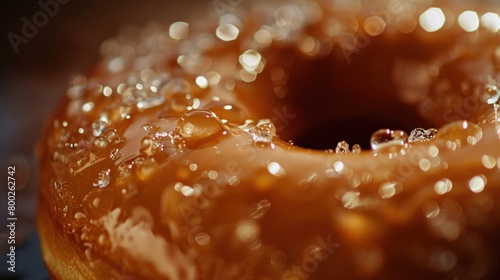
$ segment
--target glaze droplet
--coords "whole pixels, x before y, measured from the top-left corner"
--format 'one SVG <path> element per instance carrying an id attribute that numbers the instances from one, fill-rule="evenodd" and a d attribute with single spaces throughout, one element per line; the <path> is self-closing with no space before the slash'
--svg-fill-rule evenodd
<path id="1" fill-rule="evenodd" d="M 108 120 L 106 116 L 101 116 L 98 120 L 93 123 L 92 126 L 93 135 L 96 136 L 96 137 L 101 135 L 105 130 L 108 124 Z"/>
<path id="2" fill-rule="evenodd" d="M 409 143 L 416 142 L 426 142 L 433 139 L 436 135 L 437 133 L 437 129 L 431 128 L 426 130 L 422 128 L 417 128 L 413 130 L 412 130 L 409 137 L 408 141 Z"/>
<path id="3" fill-rule="evenodd" d="M 271 143 L 273 138 L 276 136 L 276 129 L 273 123 L 268 119 L 264 119 L 259 121 L 256 126 L 249 129 L 249 132 L 252 136 L 253 141 L 256 143 Z"/>
<path id="4" fill-rule="evenodd" d="M 110 182 L 110 169 L 105 169 L 107 170 L 103 170 L 99 173 L 97 181 L 93 183 L 94 188 L 95 187 L 104 188 L 108 186 Z"/>
<path id="5" fill-rule="evenodd" d="M 498 102 L 500 98 L 500 90 L 496 85 L 488 84 L 483 88 L 484 99 L 487 103 L 488 104 L 494 104 Z"/>
<path id="6" fill-rule="evenodd" d="M 408 141 L 408 136 L 406 132 L 399 130 L 381 129 L 372 134 L 370 141 L 371 148 L 376 151 L 389 147 L 396 146 L 402 146 Z"/>
<path id="7" fill-rule="evenodd" d="M 271 205 L 271 203 L 266 199 L 264 199 L 253 205 L 250 208 L 250 217 L 254 219 L 258 219 L 264 216 L 266 212 L 270 209 Z"/>
<path id="8" fill-rule="evenodd" d="M 187 112 L 180 117 L 175 130 L 185 141 L 186 147 L 193 148 L 201 147 L 216 143 L 219 136 L 227 135 L 227 131 L 221 122 L 213 112 L 201 109 L 196 109 Z"/>
<path id="9" fill-rule="evenodd" d="M 110 152 L 110 156 L 111 160 L 115 161 L 121 158 L 121 154 L 119 149 L 114 149 Z"/>
<path id="10" fill-rule="evenodd" d="M 139 99 L 136 105 L 138 109 L 148 109 L 163 104 L 165 101 L 165 97 L 155 92 L 148 92 L 145 96 Z"/>
<path id="11" fill-rule="evenodd" d="M 355 154 L 357 154 L 361 153 L 362 150 L 360 145 L 358 144 L 354 144 L 352 147 L 352 148 L 351 152 Z"/>
<path id="12" fill-rule="evenodd" d="M 338 141 L 336 148 L 335 147 L 335 152 L 338 154 L 350 153 L 349 144 L 345 141 L 340 141 L 339 143 Z"/>

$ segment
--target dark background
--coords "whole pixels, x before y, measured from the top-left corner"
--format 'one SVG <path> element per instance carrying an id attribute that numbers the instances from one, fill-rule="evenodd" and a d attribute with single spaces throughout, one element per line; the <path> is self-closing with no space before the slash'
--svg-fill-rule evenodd
<path id="1" fill-rule="evenodd" d="M 20 1 L 10 0 L 4 1 L 0 12 L 1 50 L 0 79 L 0 261 L 0 279 L 48 279 L 40 254 L 35 225 L 36 202 L 38 185 L 37 165 L 34 149 L 43 125 L 67 88 L 70 76 L 77 73 L 86 74 L 99 57 L 98 50 L 101 42 L 117 33 L 119 28 L 129 24 L 141 27 L 152 21 L 156 21 L 167 24 L 172 21 L 185 19 L 189 11 L 194 8 L 196 2 L 205 2 L 206 9 L 214 9 L 212 0 L 199 1 L 193 0 L 178 1 L 174 0 L 121 1 L 115 0 L 100 1 L 92 0 L 66 0 L 68 4 L 61 4 L 54 0 L 40 0 L 44 3 L 48 2 L 57 3 L 58 11 L 53 16 L 49 15 L 47 23 L 39 28 L 35 35 L 25 43 L 20 43 L 17 54 L 8 37 L 9 32 L 22 36 L 23 16 L 32 22 L 35 14 L 43 10 L 37 1 Z M 16 273 L 7 271 L 6 255 L 7 251 L 6 234 L 7 197 L 7 165 L 16 165 L 16 215 L 18 219 L 16 226 L 16 239 L 18 246 L 16 252 Z"/>

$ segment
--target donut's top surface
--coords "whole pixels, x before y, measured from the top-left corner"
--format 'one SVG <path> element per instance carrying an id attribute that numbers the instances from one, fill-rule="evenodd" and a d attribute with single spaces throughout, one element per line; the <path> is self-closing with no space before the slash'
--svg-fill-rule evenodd
<path id="1" fill-rule="evenodd" d="M 499 246 L 489 235 L 499 232 L 498 186 L 500 178 L 497 166 L 500 154 L 493 110 L 500 94 L 495 85 L 498 49 L 494 29 L 500 22 L 492 13 L 473 30 L 478 15 L 467 13 L 450 24 L 456 5 L 430 9 L 426 1 L 306 1 L 277 4 L 255 4 L 214 1 L 216 12 L 199 21 L 149 25 L 144 30 L 126 29 L 117 37 L 102 43 L 103 61 L 87 76 L 74 77 L 66 99 L 50 123 L 41 144 L 41 211 L 49 211 L 58 232 L 76 244 L 97 279 L 111 275 L 100 266 L 106 262 L 115 270 L 125 269 L 132 275 L 155 279 L 332 279 L 392 279 L 428 277 L 438 279 L 466 275 L 466 279 L 478 279 L 495 273 Z M 381 122 L 397 126 L 377 131 L 363 143 L 352 150 L 342 139 Z M 417 130 L 408 138 L 409 131 L 420 126 L 442 128 Z M 302 144 L 323 150 L 301 148 Z M 298 139 L 298 146 L 286 141 Z"/>

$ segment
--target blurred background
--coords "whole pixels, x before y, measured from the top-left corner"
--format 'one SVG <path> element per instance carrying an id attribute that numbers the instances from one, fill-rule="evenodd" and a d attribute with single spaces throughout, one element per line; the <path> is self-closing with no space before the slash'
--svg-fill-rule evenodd
<path id="1" fill-rule="evenodd" d="M 99 57 L 99 46 L 101 42 L 117 33 L 119 29 L 125 25 L 143 26 L 152 21 L 158 21 L 166 24 L 172 21 L 185 19 L 185 15 L 198 2 L 205 2 L 207 9 L 215 9 L 211 0 L 200 1 L 192 0 L 179 1 L 175 0 L 120 1 L 116 0 L 101 1 L 93 0 L 21 0 L 3 2 L 0 28 L 2 36 L 0 74 L 0 211 L 0 279 L 31 279 L 35 280 L 48 279 L 39 249 L 35 218 L 38 183 L 37 165 L 34 149 L 44 124 L 66 90 L 70 77 L 75 74 L 86 74 Z M 8 272 L 7 257 L 7 166 L 16 166 L 16 244 L 16 273 Z M 27 30 L 26 21 L 34 24 L 35 29 Z"/>

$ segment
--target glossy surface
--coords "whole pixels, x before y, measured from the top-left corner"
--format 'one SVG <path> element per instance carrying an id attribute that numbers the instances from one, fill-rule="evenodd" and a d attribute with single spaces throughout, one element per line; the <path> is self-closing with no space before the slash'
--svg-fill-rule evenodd
<path id="1" fill-rule="evenodd" d="M 41 145 L 41 187 L 39 221 L 46 262 L 54 278 L 125 279 L 124 274 L 153 279 L 426 279 L 493 279 L 498 275 L 499 191 L 500 134 L 493 113 L 495 92 L 484 92 L 485 84 L 496 77 L 495 38 L 490 30 L 481 29 L 474 36 L 469 33 L 474 27 L 474 15 L 465 13 L 460 26 L 448 24 L 441 9 L 428 9 L 425 3 L 376 2 L 375 8 L 386 12 L 368 16 L 369 4 L 349 4 L 306 1 L 265 5 L 189 23 L 177 22 L 165 27 L 152 25 L 141 32 L 129 32 L 102 44 L 103 60 L 89 76 L 75 78 Z M 329 125 L 360 115 L 385 119 L 398 119 L 397 127 L 366 132 L 374 150 L 360 150 L 360 146 L 339 141 L 331 142 L 327 151 L 302 148 L 286 141 L 303 138 L 304 131 L 316 126 L 325 135 L 356 131 L 355 126 L 346 130 L 328 129 Z M 420 126 L 442 128 L 423 130 L 413 138 L 401 130 Z M 302 142 L 314 145 L 323 139 L 315 139 Z"/>

